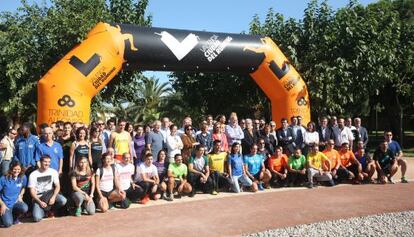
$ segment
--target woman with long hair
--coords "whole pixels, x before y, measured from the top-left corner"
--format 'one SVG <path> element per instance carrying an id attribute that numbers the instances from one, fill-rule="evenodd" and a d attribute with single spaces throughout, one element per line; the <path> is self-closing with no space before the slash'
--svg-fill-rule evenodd
<path id="1" fill-rule="evenodd" d="M 223 152 L 227 152 L 228 150 L 228 142 L 227 137 L 225 133 L 225 124 L 221 124 L 220 122 L 216 122 L 213 127 L 213 129 L 212 138 L 213 142 L 217 140 L 221 141 L 221 146 L 220 151 Z"/>
<path id="2" fill-rule="evenodd" d="M 103 212 L 106 212 L 108 209 L 110 204 L 114 203 L 119 202 L 125 199 L 126 195 L 125 191 L 121 189 L 120 184 L 118 171 L 116 169 L 114 164 L 110 164 L 114 161 L 110 154 L 104 154 L 102 158 L 102 167 L 97 169 L 95 176 L 96 180 L 96 185 L 97 201 L 99 209 Z"/>
<path id="3" fill-rule="evenodd" d="M 4 227 L 9 227 L 14 224 L 19 224 L 19 216 L 27 212 L 28 208 L 27 204 L 23 202 L 23 197 L 27 183 L 27 179 L 25 175 L 24 176 L 25 171 L 22 167 L 22 165 L 18 162 L 15 161 L 11 163 L 8 173 L 0 178 L 0 211 L 1 221 Z"/>
<path id="4" fill-rule="evenodd" d="M 95 212 L 95 205 L 93 200 L 95 187 L 95 180 L 87 158 L 85 157 L 80 157 L 77 162 L 76 167 L 72 173 L 71 178 L 72 190 L 73 188 L 72 198 L 75 204 L 76 209 L 75 210 L 75 216 L 81 216 L 82 208 L 84 208 L 89 215 L 93 215 Z"/>
<path id="5" fill-rule="evenodd" d="M 186 125 L 184 128 L 184 134 L 181 135 L 181 139 L 183 144 L 182 154 L 183 162 L 184 164 L 188 164 L 188 161 L 191 156 L 193 152 L 194 147 L 199 144 L 195 139 L 193 135 L 193 129 L 191 125 Z"/>
<path id="6" fill-rule="evenodd" d="M 231 151 L 228 157 L 228 167 L 229 175 L 233 183 L 232 184 L 232 188 L 234 192 L 238 193 L 242 190 L 240 189 L 239 180 L 243 186 L 250 187 L 254 192 L 258 190 L 257 185 L 257 184 L 252 182 L 252 180 L 247 176 L 242 154 L 241 153 L 240 144 L 236 142 L 231 146 Z"/>
<path id="7" fill-rule="evenodd" d="M 307 125 L 307 128 L 304 134 L 304 140 L 305 146 L 303 152 L 304 155 L 306 156 L 308 152 L 311 145 L 314 144 L 319 144 L 319 134 L 316 130 L 316 127 L 314 122 L 310 121 Z"/>
<path id="8" fill-rule="evenodd" d="M 69 161 L 71 170 L 74 170 L 77 162 L 77 159 L 83 156 L 87 157 L 90 164 L 91 165 L 92 165 L 92 161 L 90 145 L 88 139 L 88 130 L 84 127 L 79 127 L 75 133 L 76 139 L 77 140 L 72 143 L 70 151 L 70 157 Z"/>
<path id="9" fill-rule="evenodd" d="M 165 198 L 165 192 L 167 188 L 166 182 L 168 182 L 167 173 L 167 171 L 169 163 L 167 159 L 167 155 L 165 151 L 166 150 L 160 150 L 157 156 L 157 160 L 153 162 L 154 166 L 157 168 L 159 180 L 159 190 L 160 188 L 162 198 Z"/>
<path id="10" fill-rule="evenodd" d="M 101 138 L 98 128 L 93 126 L 90 130 L 90 136 L 89 143 L 90 141 L 90 146 L 92 161 L 92 167 L 95 172 L 99 166 L 100 168 L 102 165 L 101 159 L 103 152 L 103 141 Z"/>

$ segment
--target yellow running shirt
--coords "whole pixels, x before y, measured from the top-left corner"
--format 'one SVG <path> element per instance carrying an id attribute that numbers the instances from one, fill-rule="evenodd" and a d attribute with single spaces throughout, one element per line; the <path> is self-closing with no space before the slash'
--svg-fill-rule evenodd
<path id="1" fill-rule="evenodd" d="M 124 153 L 128 153 L 130 152 L 129 141 L 130 136 L 128 132 L 124 131 L 120 133 L 115 132 L 114 135 L 114 142 L 115 154 L 118 155 L 123 155 Z"/>
<path id="2" fill-rule="evenodd" d="M 307 159 L 310 165 L 311 165 L 317 168 L 317 169 L 321 169 L 322 167 L 322 163 L 326 161 L 328 161 L 330 163 L 329 159 L 326 155 L 321 152 L 317 152 L 316 154 L 312 155 L 311 154 L 311 153 L 308 154 Z"/>
<path id="3" fill-rule="evenodd" d="M 217 154 L 208 154 L 210 171 L 211 170 L 213 171 L 217 171 L 221 173 L 224 173 L 224 164 L 227 159 L 227 153 L 225 152 L 221 152 Z"/>

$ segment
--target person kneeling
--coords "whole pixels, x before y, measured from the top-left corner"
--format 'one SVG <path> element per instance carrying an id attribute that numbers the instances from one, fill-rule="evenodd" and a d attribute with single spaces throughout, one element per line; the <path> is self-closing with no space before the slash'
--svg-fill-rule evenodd
<path id="1" fill-rule="evenodd" d="M 6 175 L 0 177 L 0 210 L 1 222 L 4 227 L 9 227 L 15 224 L 20 223 L 18 218 L 23 214 L 28 211 L 28 206 L 23 200 L 23 196 L 25 192 L 25 188 L 27 183 L 27 179 L 22 168 L 22 165 L 17 161 L 12 161 L 9 169 Z"/>
<path id="2" fill-rule="evenodd" d="M 116 169 L 114 164 L 111 164 L 113 158 L 108 154 L 104 154 L 102 159 L 102 167 L 98 168 L 98 169 L 95 175 L 96 179 L 96 188 L 98 207 L 102 212 L 106 212 L 110 206 L 112 207 L 114 203 L 119 202 L 125 199 L 126 195 L 124 191 L 120 188 L 119 181 L 119 175 Z"/>
<path id="3" fill-rule="evenodd" d="M 306 180 L 306 160 L 305 156 L 301 154 L 301 150 L 298 146 L 298 148 L 296 148 L 293 154 L 289 157 L 287 169 L 288 169 L 288 181 L 289 187 L 298 186 L 299 186 L 303 185 Z"/>
<path id="4" fill-rule="evenodd" d="M 264 157 L 261 155 L 257 154 L 258 147 L 256 143 L 251 146 L 250 154 L 245 155 L 244 159 L 246 172 L 247 176 L 255 183 L 253 186 L 253 191 L 255 192 L 258 190 L 264 191 L 263 182 L 265 186 L 265 187 L 269 187 L 269 182 L 271 178 L 271 174 L 269 170 L 265 169 L 264 162 Z"/>
<path id="5" fill-rule="evenodd" d="M 319 152 L 319 148 L 318 144 L 315 143 L 310 145 L 310 152 L 308 153 L 307 162 L 308 168 L 307 172 L 308 178 L 308 188 L 313 188 L 313 178 L 316 178 L 317 181 L 327 181 L 331 187 L 335 185 L 332 179 L 332 174 L 328 171 L 324 171 L 323 168 L 323 164 L 327 163 L 329 167 L 328 166 L 328 170 L 330 170 L 330 163 L 329 159 L 326 155 L 321 152 Z"/>
<path id="6" fill-rule="evenodd" d="M 116 168 L 119 174 L 120 185 L 121 191 L 122 189 L 125 193 L 125 197 L 126 196 L 119 204 L 121 208 L 127 208 L 130 206 L 131 202 L 135 202 L 139 199 L 144 195 L 144 192 L 142 188 L 133 182 L 132 176 L 134 175 L 134 166 L 132 163 L 132 161 L 130 153 L 124 153 L 122 157 L 122 161 L 118 164 L 116 164 Z"/>
<path id="7" fill-rule="evenodd" d="M 42 156 L 40 159 L 40 168 L 32 172 L 29 177 L 29 183 L 28 185 L 33 202 L 33 208 L 32 213 L 34 221 L 37 222 L 41 221 L 45 215 L 45 210 L 50 218 L 54 216 L 54 211 L 66 205 L 67 199 L 63 195 L 59 194 L 60 189 L 59 176 L 57 171 L 50 168 L 51 158 L 48 156 Z"/>
<path id="8" fill-rule="evenodd" d="M 188 179 L 192 187 L 192 191 L 190 197 L 194 196 L 196 192 L 196 187 L 198 187 L 205 193 L 210 193 L 212 189 L 213 182 L 210 176 L 210 172 L 208 160 L 206 156 L 204 156 L 205 149 L 205 145 L 197 145 L 196 150 L 196 154 L 189 159 L 188 169 L 189 171 Z"/>
<path id="9" fill-rule="evenodd" d="M 379 146 L 375 152 L 374 155 L 373 159 L 374 159 L 378 175 L 379 181 L 383 184 L 387 184 L 386 179 L 387 177 L 389 184 L 394 184 L 392 177 L 397 173 L 398 169 L 396 159 L 392 152 L 388 149 L 388 142 L 384 140 Z"/>
<path id="10" fill-rule="evenodd" d="M 347 179 L 351 181 L 353 180 L 355 184 L 359 184 L 363 179 L 362 171 L 362 167 L 358 160 L 356 158 L 354 154 L 349 148 L 349 144 L 344 142 L 341 146 L 341 150 L 339 151 L 340 159 L 341 163 L 337 172 L 339 180 L 343 180 L 342 181 Z"/>
<path id="11" fill-rule="evenodd" d="M 95 214 L 95 205 L 93 199 L 95 187 L 95 180 L 89 164 L 88 157 L 80 157 L 77 161 L 76 167 L 71 176 L 71 181 L 73 192 L 71 196 L 74 202 L 75 206 L 75 216 L 81 216 L 83 206 L 89 216 Z"/>
<path id="12" fill-rule="evenodd" d="M 243 157 L 240 151 L 240 144 L 236 142 L 232 145 L 231 149 L 231 153 L 229 155 L 228 161 L 228 165 L 229 175 L 233 183 L 233 191 L 237 193 L 239 193 L 241 190 L 239 183 L 239 182 L 243 185 L 241 186 L 249 187 L 253 190 L 257 190 L 257 184 L 252 182 L 252 180 L 248 177 L 246 172 L 246 168 L 244 164 Z"/>
<path id="13" fill-rule="evenodd" d="M 140 203 L 143 204 L 147 203 L 150 199 L 151 198 L 154 200 L 158 200 L 160 195 L 158 193 L 157 195 L 158 186 L 160 182 L 157 169 L 153 163 L 153 156 L 151 153 L 147 153 L 144 158 L 144 162 L 137 166 L 135 180 L 138 185 L 143 189 L 144 196 Z"/>
<path id="14" fill-rule="evenodd" d="M 183 158 L 181 154 L 177 154 L 173 157 L 175 162 L 170 164 L 168 168 L 168 183 L 167 187 L 169 192 L 168 196 L 166 198 L 167 201 L 173 201 L 174 195 L 174 189 L 178 190 L 177 191 L 177 198 L 180 198 L 182 193 L 190 193 L 192 190 L 192 186 L 188 183 L 186 179 L 188 171 L 186 165 L 181 162 L 183 162 Z"/>
<path id="15" fill-rule="evenodd" d="M 287 185 L 287 175 L 288 171 L 287 166 L 288 159 L 286 155 L 282 153 L 283 147 L 279 146 L 275 148 L 275 152 L 268 160 L 268 168 L 272 175 L 271 182 L 272 183 L 279 187 L 283 187 Z"/>

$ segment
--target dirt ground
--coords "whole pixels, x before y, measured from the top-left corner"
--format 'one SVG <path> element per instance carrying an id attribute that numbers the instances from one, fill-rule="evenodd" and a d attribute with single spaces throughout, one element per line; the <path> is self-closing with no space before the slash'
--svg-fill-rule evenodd
<path id="1" fill-rule="evenodd" d="M 0 237 L 13 236 L 74 236 L 78 235 L 87 236 L 217 236 L 236 236 L 276 228 L 336 219 L 399 211 L 414 210 L 414 159 L 409 159 L 409 168 L 408 172 L 409 184 L 369 185 L 339 185 L 331 188 L 327 187 L 319 187 L 311 190 L 304 188 L 292 188 L 272 189 L 257 193 L 244 192 L 240 194 L 222 193 L 216 196 L 208 195 L 197 195 L 193 198 L 184 197 L 171 203 L 161 200 L 144 205 L 134 204 L 129 210 L 114 210 L 103 214 L 98 212 L 95 216 L 66 217 L 51 219 L 46 219 L 38 223 L 27 222 L 7 229 L 0 229 Z M 397 174 L 396 182 L 401 175 Z"/>

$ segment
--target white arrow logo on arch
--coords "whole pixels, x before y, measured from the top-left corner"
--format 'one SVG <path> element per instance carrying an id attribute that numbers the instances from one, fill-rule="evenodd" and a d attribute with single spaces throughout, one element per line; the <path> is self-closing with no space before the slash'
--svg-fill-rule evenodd
<path id="1" fill-rule="evenodd" d="M 173 36 L 169 33 L 165 31 L 160 32 L 162 33 L 154 33 L 161 36 L 161 41 L 169 48 L 179 61 L 183 58 L 197 45 L 199 41 L 198 37 L 195 34 L 189 33 L 182 42 L 180 42 Z"/>

